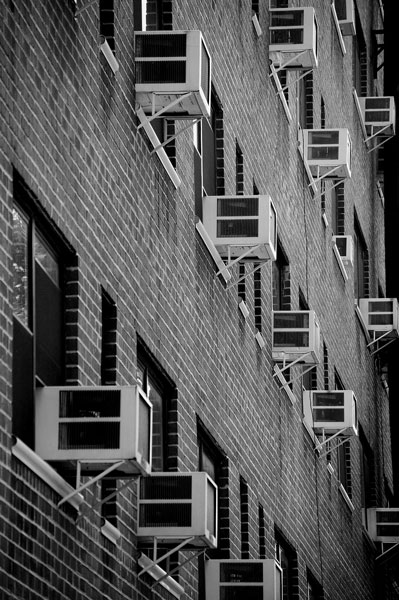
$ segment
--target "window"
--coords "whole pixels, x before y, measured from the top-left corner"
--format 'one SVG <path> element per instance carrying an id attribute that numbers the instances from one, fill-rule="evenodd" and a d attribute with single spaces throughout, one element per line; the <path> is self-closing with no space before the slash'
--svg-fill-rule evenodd
<path id="1" fill-rule="evenodd" d="M 355 214 L 354 231 L 354 288 L 355 298 L 365 298 L 369 297 L 369 289 L 368 272 L 369 268 L 367 247 L 358 221 Z"/>
<path id="2" fill-rule="evenodd" d="M 297 574 L 297 559 L 295 551 L 293 549 L 278 532 L 276 533 L 275 544 L 275 558 L 282 568 L 283 576 L 283 589 L 282 600 L 291 600 L 293 597 L 293 581 Z"/>
<path id="3" fill-rule="evenodd" d="M 350 499 L 352 498 L 352 489 L 351 468 L 350 441 L 346 441 L 341 445 L 337 447 L 337 463 L 338 479 Z M 335 371 L 335 390 L 341 390 L 345 389 L 341 379 L 337 371 Z"/>
<path id="4" fill-rule="evenodd" d="M 298 122 L 301 128 L 306 129 L 313 129 L 313 73 L 311 72 L 298 81 Z"/>
<path id="5" fill-rule="evenodd" d="M 240 476 L 240 510 L 241 532 L 241 559 L 249 559 L 249 495 L 248 484 L 244 478 Z"/>
<path id="6" fill-rule="evenodd" d="M 325 390 L 329 390 L 329 362 L 328 351 L 327 347 L 325 343 L 323 343 L 323 366 L 324 384 L 324 388 Z"/>
<path id="7" fill-rule="evenodd" d="M 316 580 L 308 570 L 307 579 L 307 600 L 323 600 L 324 596 L 322 587 Z"/>
<path id="8" fill-rule="evenodd" d="M 326 118 L 325 103 L 323 98 L 321 95 L 320 104 L 320 128 L 323 129 L 325 128 L 326 124 Z"/>
<path id="9" fill-rule="evenodd" d="M 173 29 L 172 12 L 172 0 L 133 0 L 134 20 L 135 31 L 158 30 L 169 30 Z"/>
<path id="10" fill-rule="evenodd" d="M 361 452 L 361 483 L 362 503 L 365 526 L 367 530 L 367 508 L 376 506 L 376 498 L 374 480 L 374 457 L 372 449 L 369 444 L 361 426 L 359 426 L 360 454 Z"/>
<path id="11" fill-rule="evenodd" d="M 353 37 L 353 83 L 358 96 L 368 96 L 368 71 L 367 48 L 361 25 L 361 24 L 357 8 L 355 8 L 356 15 L 355 20 L 356 36 Z"/>
<path id="12" fill-rule="evenodd" d="M 306 364 L 303 368 L 302 383 L 303 389 L 308 390 L 312 390 L 317 389 L 317 371 L 316 367 L 310 368 Z M 309 306 L 301 289 L 299 289 L 299 309 L 305 311 L 309 310 Z"/>
<path id="13" fill-rule="evenodd" d="M 236 162 L 235 166 L 236 172 L 236 195 L 244 195 L 244 166 L 243 153 L 236 139 Z"/>
<path id="14" fill-rule="evenodd" d="M 33 427 L 34 419 L 34 385 L 62 385 L 65 376 L 64 325 L 64 269 L 67 252 L 58 235 L 41 208 L 40 214 L 37 201 L 17 177 L 14 182 L 14 205 L 12 213 L 12 253 L 13 265 L 12 298 L 14 318 L 13 323 L 13 354 L 12 373 L 13 395 L 13 433 L 32 448 L 34 443 Z"/>
<path id="15" fill-rule="evenodd" d="M 202 219 L 202 199 L 203 195 L 209 195 L 224 194 L 224 162 L 223 139 L 223 112 L 219 101 L 213 90 L 211 98 L 211 115 L 209 119 L 203 119 L 194 128 L 194 169 L 195 199 L 196 215 Z"/>
<path id="16" fill-rule="evenodd" d="M 259 538 L 259 558 L 262 559 L 266 558 L 266 531 L 265 516 L 264 507 L 259 503 L 258 510 L 258 528 L 259 534 L 258 532 Z"/>
<path id="17" fill-rule="evenodd" d="M 117 315 L 116 306 L 114 302 L 104 289 L 102 289 L 101 296 L 101 385 L 116 385 L 117 361 L 117 348 L 116 344 L 117 322 Z M 102 517 L 116 527 L 118 518 L 117 491 L 117 479 L 110 477 L 101 480 L 101 500 L 102 498 L 101 511 Z"/>
<path id="18" fill-rule="evenodd" d="M 254 300 L 255 328 L 260 332 L 262 332 L 262 293 L 261 264 L 259 263 L 255 263 L 254 266 L 257 270 L 255 270 L 253 274 L 254 280 Z"/>
<path id="19" fill-rule="evenodd" d="M 344 189 L 344 185 L 342 182 L 330 190 L 331 206 L 331 223 L 332 231 L 334 235 L 345 235 L 345 208 Z"/>
<path id="20" fill-rule="evenodd" d="M 173 434 L 174 430 L 170 415 L 172 412 L 172 404 L 176 399 L 177 393 L 175 387 L 141 340 L 138 340 L 137 349 L 137 381 L 152 403 L 153 407 L 153 425 L 152 448 L 152 471 L 167 471 L 169 467 L 176 467 L 168 462 L 168 433 Z"/>
<path id="21" fill-rule="evenodd" d="M 117 314 L 116 305 L 108 294 L 102 289 L 101 304 L 101 325 L 102 329 L 101 338 L 101 385 L 116 385 L 117 356 L 117 347 L 116 343 L 117 327 Z"/>
<path id="22" fill-rule="evenodd" d="M 100 0 L 99 5 L 100 29 L 100 35 L 104 36 L 110 47 L 115 54 L 115 25 L 114 0 Z"/>
<path id="23" fill-rule="evenodd" d="M 290 278 L 289 265 L 284 252 L 279 242 L 277 243 L 277 260 L 272 262 L 272 280 L 273 302 L 273 310 L 290 310 L 291 306 L 290 295 Z"/>

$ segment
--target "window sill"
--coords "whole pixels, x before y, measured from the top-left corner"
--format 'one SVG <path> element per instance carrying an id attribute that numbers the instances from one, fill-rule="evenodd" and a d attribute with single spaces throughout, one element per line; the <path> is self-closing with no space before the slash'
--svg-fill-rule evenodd
<path id="1" fill-rule="evenodd" d="M 15 442 L 12 448 L 12 454 L 47 484 L 63 498 L 64 497 L 72 492 L 74 488 L 70 485 L 45 461 L 40 457 L 22 441 L 15 437 Z M 78 510 L 84 499 L 80 492 L 68 500 L 72 507 Z"/>
<path id="2" fill-rule="evenodd" d="M 354 506 L 345 489 L 343 485 L 341 484 L 339 484 L 339 491 L 347 505 L 351 511 L 352 512 L 354 512 Z"/>
<path id="3" fill-rule="evenodd" d="M 360 310 L 357 304 L 355 304 L 355 313 L 358 319 L 365 337 L 367 343 L 370 343 L 371 339 L 364 321 Z"/>
<path id="4" fill-rule="evenodd" d="M 184 588 L 165 572 L 162 568 L 155 564 L 153 562 L 150 558 L 143 554 L 142 553 L 138 560 L 139 566 L 143 568 L 148 568 L 152 563 L 153 565 L 147 572 L 153 579 L 157 581 L 166 575 L 166 576 L 163 580 L 159 582 L 159 585 L 163 586 L 168 592 L 177 598 L 181 599 L 180 598 L 184 593 Z"/>
<path id="5" fill-rule="evenodd" d="M 106 519 L 102 519 L 101 534 L 109 540 L 116 545 L 121 536 L 121 534 L 119 530 L 113 525 L 108 521 Z"/>
<path id="6" fill-rule="evenodd" d="M 336 244 L 334 242 L 332 247 L 335 257 L 341 272 L 343 278 L 345 282 L 348 281 L 348 275 L 345 269 L 345 267 L 338 249 Z"/>
<path id="7" fill-rule="evenodd" d="M 246 302 L 242 299 L 241 299 L 238 304 L 238 306 L 245 320 L 246 320 L 249 315 L 249 311 Z"/>
<path id="8" fill-rule="evenodd" d="M 265 346 L 265 341 L 260 331 L 257 331 L 256 335 L 255 333 L 255 338 L 257 342 L 260 349 L 263 349 Z"/>

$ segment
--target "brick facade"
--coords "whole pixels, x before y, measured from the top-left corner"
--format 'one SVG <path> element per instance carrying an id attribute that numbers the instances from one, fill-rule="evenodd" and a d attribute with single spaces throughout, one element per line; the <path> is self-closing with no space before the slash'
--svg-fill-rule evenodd
<path id="1" fill-rule="evenodd" d="M 0 597 L 5 599 L 116 600 L 173 599 L 173 594 L 147 574 L 138 577 L 142 543 L 137 537 L 137 480 L 117 479 L 116 517 L 109 528 L 101 508 L 101 481 L 82 491 L 82 497 L 58 506 L 64 485 L 75 486 L 74 471 L 55 467 L 53 478 L 35 459 L 32 422 L 29 439 L 16 440 L 13 425 L 13 362 L 16 344 L 13 326 L 13 204 L 22 185 L 26 206 L 35 211 L 38 230 L 54 252 L 65 246 L 69 258 L 62 263 L 64 384 L 98 386 L 107 374 L 119 386 L 135 385 L 139 378 L 138 346 L 144 347 L 162 385 L 151 387 L 152 394 L 162 396 L 160 434 L 165 471 L 196 471 L 202 464 L 214 469 L 219 491 L 219 546 L 205 553 L 207 558 L 276 558 L 276 540 L 287 551 L 289 600 L 306 600 L 309 579 L 321 598 L 333 600 L 385 600 L 376 593 L 378 544 L 373 543 L 364 525 L 364 470 L 361 448 L 368 448 L 372 492 L 368 501 L 381 508 L 394 500 L 390 441 L 389 398 L 381 382 L 379 361 L 372 355 L 356 307 L 354 269 L 348 265 L 345 281 L 332 249 L 330 182 L 326 183 L 323 221 L 320 194 L 312 193 L 298 148 L 299 88 L 294 72 L 286 72 L 289 121 L 269 75 L 269 3 L 206 1 L 147 2 L 148 29 L 201 30 L 212 58 L 216 194 L 254 194 L 270 194 L 278 214 L 279 276 L 270 261 L 241 284 L 226 288 L 195 226 L 202 189 L 194 164 L 196 158 L 191 127 L 178 135 L 169 152 L 182 184 L 176 188 L 139 124 L 135 109 L 134 15 L 132 2 L 114 0 L 114 42 L 119 71 L 113 73 L 99 48 L 100 21 L 97 2 L 75 15 L 85 2 L 68 0 L 7 0 L 0 6 L 2 59 L 0 181 L 0 317 L 1 329 L 0 378 L 0 498 L 5 527 L 0 531 Z M 349 128 L 352 144 L 352 176 L 337 187 L 338 235 L 354 235 L 355 218 L 367 248 L 364 276 L 367 296 L 378 297 L 379 288 L 385 292 L 384 209 L 376 194 L 376 155 L 367 153 L 352 96 L 355 74 L 355 37 L 345 36 L 346 55 L 341 52 L 329 2 L 313 0 L 318 22 L 318 64 L 306 86 L 306 123 L 320 128 L 323 97 L 326 128 Z M 272 309 L 298 310 L 302 300 L 317 314 L 321 332 L 320 362 L 311 373 L 312 389 L 333 388 L 333 370 L 357 398 L 362 435 L 345 442 L 348 489 L 341 485 L 338 450 L 318 456 L 313 438 L 303 423 L 301 366 L 291 367 L 293 403 L 272 372 Z M 186 563 L 174 576 L 189 600 L 204 600 L 203 556 Z M 357 0 L 357 23 L 363 31 L 366 54 L 371 52 L 371 30 L 382 27 L 379 3 Z M 383 68 L 375 81 L 361 46 L 361 90 L 383 94 Z M 102 297 L 114 307 L 108 317 L 117 327 L 105 341 L 102 337 Z M 244 296 L 250 314 L 246 321 L 238 309 L 238 295 Z M 188 122 L 176 119 L 168 127 L 168 134 L 178 133 Z M 201 434 L 215 451 L 201 459 Z M 255 6 L 263 34 L 258 38 L 251 20 Z M 232 267 L 233 278 L 249 270 L 249 265 Z M 266 345 L 261 349 L 254 337 L 260 328 Z M 177 557 L 181 563 L 193 555 L 183 549 Z M 108 371 L 101 361 L 109 353 Z"/>

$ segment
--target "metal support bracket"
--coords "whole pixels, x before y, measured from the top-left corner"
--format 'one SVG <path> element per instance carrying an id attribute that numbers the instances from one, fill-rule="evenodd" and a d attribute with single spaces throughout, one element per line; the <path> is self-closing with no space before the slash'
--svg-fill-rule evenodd
<path id="1" fill-rule="evenodd" d="M 277 70 L 273 63 L 271 63 L 271 68 L 273 65 L 272 73 L 268 75 L 270 76 L 269 77 L 273 76 L 273 70 L 277 73 L 281 70 L 284 70 L 299 57 L 307 53 L 308 50 L 303 50 L 303 51 L 296 53 L 292 58 L 288 60 L 277 68 Z M 283 52 L 280 54 L 284 54 Z"/>
<path id="2" fill-rule="evenodd" d="M 172 136 L 168 137 L 165 141 L 161 143 L 153 149 L 150 153 L 151 154 L 155 153 L 175 139 L 182 133 L 188 129 L 196 125 L 196 124 L 202 119 L 199 118 L 195 119 L 187 125 L 180 129 L 177 133 Z"/>
<path id="3" fill-rule="evenodd" d="M 323 430 L 322 436 L 322 440 L 320 442 L 319 437 L 315 436 L 318 442 L 315 447 L 315 451 L 319 453 L 319 457 L 324 456 L 332 451 L 332 450 L 337 448 L 342 445 L 353 436 L 344 435 L 344 432 L 348 429 L 346 428 L 341 430 L 330 436 L 326 437 Z M 338 442 L 331 448 L 331 441 L 333 440 Z M 325 450 L 322 454 L 320 449 L 324 447 Z"/>
<path id="4" fill-rule="evenodd" d="M 83 484 L 81 484 L 81 462 L 87 463 L 94 462 L 92 461 L 81 461 L 77 460 L 76 485 L 76 489 L 71 492 L 66 496 L 59 501 L 57 505 L 58 508 L 63 504 L 84 490 L 103 478 L 110 473 L 115 470 L 128 461 L 124 460 L 112 463 L 111 466 L 106 469 L 99 474 L 89 479 L 90 480 Z"/>
<path id="5" fill-rule="evenodd" d="M 89 0 L 86 4 L 79 9 L 76 10 L 74 16 L 75 19 L 83 12 L 88 8 L 97 2 L 99 1 L 97 0 Z"/>
<path id="6" fill-rule="evenodd" d="M 275 95 L 280 94 L 299 81 L 305 77 L 309 74 L 313 72 L 313 68 L 308 70 L 304 71 L 301 75 L 289 83 L 283 86 L 280 84 L 279 88 Z M 278 73 L 275 69 L 274 65 L 271 65 L 271 69 L 275 71 L 276 78 L 277 77 L 278 77 L 277 73 Z"/>
<path id="7" fill-rule="evenodd" d="M 397 334 L 395 337 L 391 338 L 387 338 L 385 337 L 393 333 L 393 329 L 392 331 L 388 331 L 386 332 L 382 335 L 378 337 L 373 339 L 370 343 L 367 344 L 367 348 L 371 348 L 374 344 L 378 344 L 381 340 L 385 340 L 382 346 L 376 346 L 376 349 L 371 352 L 371 356 L 377 353 L 385 348 L 389 345 L 394 342 L 398 339 L 398 338 Z"/>
<path id="8" fill-rule="evenodd" d="M 189 92 L 178 97 L 167 105 L 155 113 L 155 101 L 156 93 L 152 92 L 152 113 L 150 117 L 146 115 L 146 120 L 148 123 L 155 119 L 159 118 L 167 111 L 174 106 L 178 104 L 183 100 L 191 96 L 194 92 Z M 138 126 L 138 130 L 145 125 L 142 123 Z M 172 117 L 174 118 L 178 119 L 178 117 Z"/>
<path id="9" fill-rule="evenodd" d="M 261 269 L 264 264 L 269 261 L 255 261 L 260 264 L 258 264 L 246 273 L 227 285 L 225 289 L 227 290 L 234 286 L 252 274 Z"/>

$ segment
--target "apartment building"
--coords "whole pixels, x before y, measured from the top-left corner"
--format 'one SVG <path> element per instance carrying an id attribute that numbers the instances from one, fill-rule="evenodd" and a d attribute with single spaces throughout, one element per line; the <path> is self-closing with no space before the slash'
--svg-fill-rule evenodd
<path id="1" fill-rule="evenodd" d="M 398 303 L 386 280 L 385 217 L 394 200 L 384 195 L 386 152 L 395 137 L 395 98 L 386 81 L 384 62 L 384 6 L 380 0 L 211 0 L 42 0 L 7 0 L 2 3 L 1 174 L 1 492 L 2 515 L 0 577 L 2 599 L 85 599 L 296 600 L 390 600 L 399 597 L 399 493 L 391 443 L 394 371 L 398 332 Z"/>

